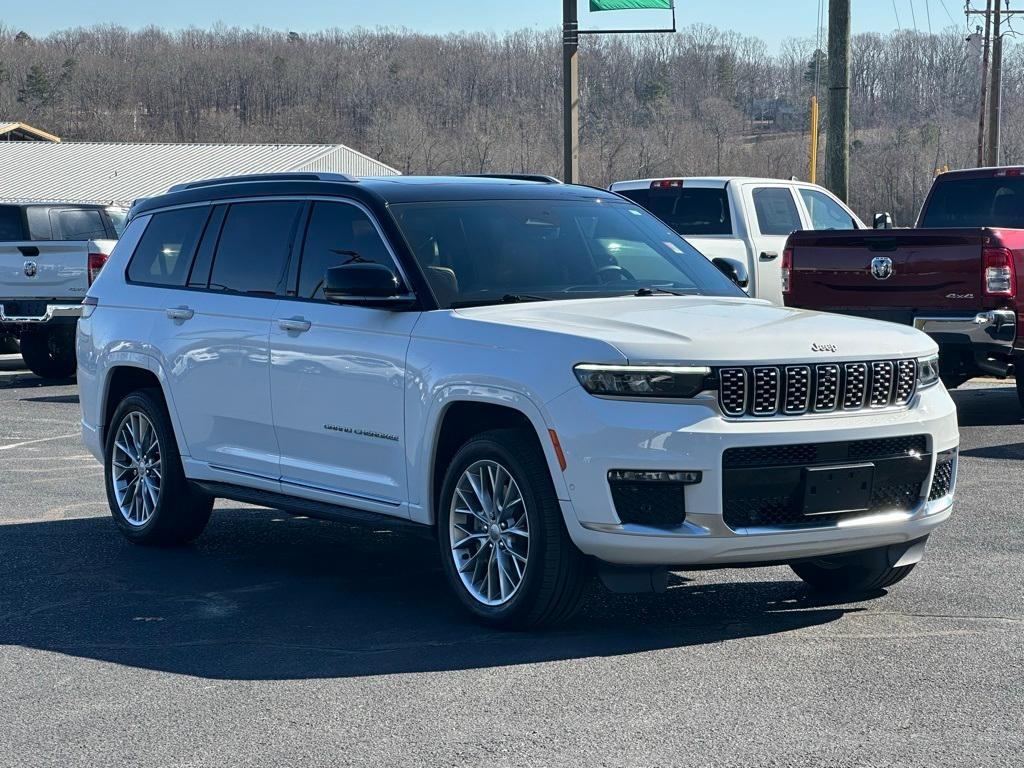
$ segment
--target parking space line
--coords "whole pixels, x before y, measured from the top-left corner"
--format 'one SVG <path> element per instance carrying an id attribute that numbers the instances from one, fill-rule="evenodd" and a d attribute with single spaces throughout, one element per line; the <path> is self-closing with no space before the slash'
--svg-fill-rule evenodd
<path id="1" fill-rule="evenodd" d="M 4 446 L 0 446 L 0 451 L 10 450 L 30 445 L 46 442 L 58 440 L 74 438 L 79 436 L 79 433 L 71 433 L 73 434 L 63 435 L 33 440 L 25 441 Z"/>

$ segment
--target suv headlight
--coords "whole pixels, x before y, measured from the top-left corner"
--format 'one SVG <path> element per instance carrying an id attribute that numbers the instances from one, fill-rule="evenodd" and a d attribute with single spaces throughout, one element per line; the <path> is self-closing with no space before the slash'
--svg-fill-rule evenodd
<path id="1" fill-rule="evenodd" d="M 923 389 L 935 385 L 940 380 L 939 367 L 939 355 L 932 355 L 918 359 L 918 388 Z"/>
<path id="2" fill-rule="evenodd" d="M 711 368 L 702 367 L 645 366 L 582 364 L 574 367 L 574 372 L 583 387 L 592 395 L 610 397 L 681 399 L 691 398 L 710 387 Z"/>

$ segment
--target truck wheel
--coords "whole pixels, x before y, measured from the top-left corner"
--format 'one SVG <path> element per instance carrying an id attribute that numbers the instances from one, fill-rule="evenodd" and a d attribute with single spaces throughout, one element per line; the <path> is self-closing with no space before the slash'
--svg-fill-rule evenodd
<path id="1" fill-rule="evenodd" d="M 76 369 L 75 336 L 75 326 L 63 326 L 61 327 L 28 331 L 21 336 L 20 351 L 27 367 L 38 376 L 49 379 L 65 379 L 74 377 Z"/>
<path id="2" fill-rule="evenodd" d="M 1015 380 L 1018 399 L 1021 407 L 1024 408 L 1024 374 L 1024 370 L 1021 370 L 1021 372 L 1015 375 Z M 1024 361 L 1022 361 L 1021 368 L 1024 369 Z"/>
<path id="3" fill-rule="evenodd" d="M 195 539 L 204 529 L 211 515 L 213 499 L 194 491 L 186 481 L 170 420 L 161 395 L 156 390 L 141 390 L 128 395 L 117 408 L 108 430 L 105 448 L 104 475 L 109 508 L 117 526 L 125 537 L 136 544 L 165 546 L 185 544 Z"/>
<path id="4" fill-rule="evenodd" d="M 0 354 L 18 354 L 20 350 L 16 339 L 10 336 L 7 336 L 0 333 Z"/>
<path id="5" fill-rule="evenodd" d="M 915 564 L 896 567 L 890 564 L 887 554 L 887 548 L 818 559 L 791 564 L 792 571 L 813 589 L 823 593 L 837 595 L 851 595 L 875 592 L 893 585 L 907 577 L 913 569 Z"/>
<path id="6" fill-rule="evenodd" d="M 459 600 L 476 619 L 495 627 L 519 629 L 560 623 L 570 618 L 578 607 L 586 583 L 587 563 L 568 536 L 546 462 L 534 436 L 523 429 L 503 429 L 485 432 L 464 444 L 448 466 L 440 497 L 438 516 L 440 550 L 445 574 Z"/>

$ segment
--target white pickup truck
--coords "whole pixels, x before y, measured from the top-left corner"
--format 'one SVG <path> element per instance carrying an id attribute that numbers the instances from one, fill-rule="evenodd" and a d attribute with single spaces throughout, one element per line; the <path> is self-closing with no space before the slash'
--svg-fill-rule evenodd
<path id="1" fill-rule="evenodd" d="M 731 266 L 734 277 L 750 295 L 782 306 L 781 257 L 788 236 L 795 230 L 823 230 L 862 229 L 866 226 L 852 211 L 826 189 L 809 183 L 772 179 L 736 177 L 684 177 L 623 181 L 612 184 L 609 190 L 620 194 L 654 213 L 698 250 L 721 267 L 723 261 Z"/>
<path id="2" fill-rule="evenodd" d="M 126 211 L 120 208 L 100 205 L 53 203 L 0 203 L 0 341 L 16 339 L 26 364 L 34 373 L 45 378 L 68 378 L 74 375 L 76 365 L 74 332 L 86 292 L 105 263 L 123 227 Z"/>

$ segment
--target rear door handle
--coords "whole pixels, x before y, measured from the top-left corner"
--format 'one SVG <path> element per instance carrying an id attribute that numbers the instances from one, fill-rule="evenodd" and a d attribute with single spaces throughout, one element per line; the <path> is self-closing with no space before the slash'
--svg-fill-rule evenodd
<path id="1" fill-rule="evenodd" d="M 186 306 L 181 306 L 179 307 L 166 309 L 166 314 L 169 319 L 180 321 L 186 321 L 192 319 L 194 315 L 194 310 Z"/>
<path id="2" fill-rule="evenodd" d="M 40 251 L 38 247 L 34 246 L 18 246 L 18 249 L 24 257 L 29 258 L 34 258 L 40 256 Z"/>
<path id="3" fill-rule="evenodd" d="M 300 317 L 294 317 L 296 318 L 278 319 L 277 322 L 280 329 L 287 332 L 303 333 L 309 331 L 311 327 L 311 322 Z"/>
<path id="4" fill-rule="evenodd" d="M 778 252 L 770 252 L 766 251 L 760 253 L 760 261 L 772 261 L 778 258 Z"/>

